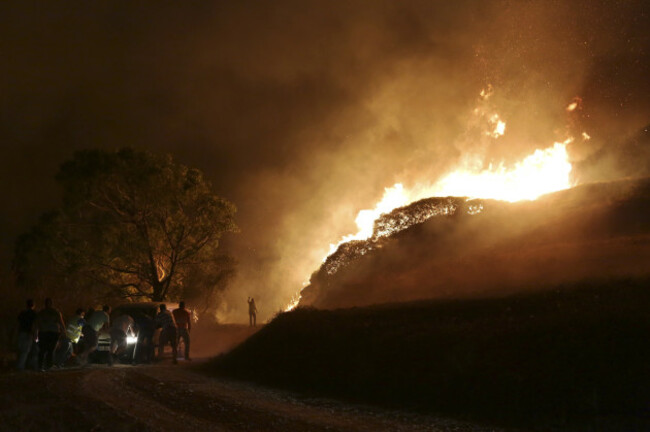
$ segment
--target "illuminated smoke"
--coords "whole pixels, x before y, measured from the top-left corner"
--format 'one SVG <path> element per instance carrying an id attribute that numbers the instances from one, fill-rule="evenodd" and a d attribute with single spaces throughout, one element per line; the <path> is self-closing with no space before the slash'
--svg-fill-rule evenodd
<path id="1" fill-rule="evenodd" d="M 354 241 L 367 240 L 374 235 L 392 235 L 395 231 L 380 233 L 375 232 L 376 222 L 380 216 L 388 213 L 395 209 L 429 197 L 464 197 L 468 199 L 493 199 L 511 202 L 526 200 L 534 200 L 543 195 L 572 187 L 571 176 L 572 167 L 567 151 L 567 146 L 574 138 L 568 138 L 562 142 L 556 142 L 550 147 L 537 150 L 519 162 L 509 167 L 503 164 L 483 168 L 483 161 L 475 155 L 468 155 L 456 169 L 444 176 L 433 185 L 418 185 L 406 190 L 401 182 L 384 189 L 384 195 L 374 208 L 361 210 L 356 217 L 357 233 L 344 236 L 337 244 L 330 244 L 329 254 L 323 260 L 324 264 L 343 244 Z M 504 136 L 506 129 L 506 124 L 496 112 L 488 116 L 485 110 L 479 107 L 474 110 L 474 114 L 488 118 L 486 135 L 494 139 Z M 433 215 L 454 213 L 455 208 L 444 207 L 424 214 L 425 220 Z M 483 210 L 481 204 L 468 205 L 467 213 L 474 216 Z M 494 91 L 489 87 L 480 92 L 481 101 L 487 100 Z M 285 310 L 291 310 L 299 304 L 300 296 L 296 295 Z M 330 274 L 337 271 L 338 264 L 330 265 L 326 272 Z M 424 221 L 414 219 L 407 222 L 405 227 Z M 373 248 L 370 244 L 366 249 L 360 250 L 359 254 L 363 255 Z M 585 131 L 582 138 L 589 139 Z"/>

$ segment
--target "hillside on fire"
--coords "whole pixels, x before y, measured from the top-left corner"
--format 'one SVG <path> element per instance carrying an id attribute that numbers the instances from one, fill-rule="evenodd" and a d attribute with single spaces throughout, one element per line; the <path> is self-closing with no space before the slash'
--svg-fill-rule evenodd
<path id="1" fill-rule="evenodd" d="M 650 381 L 650 314 L 650 268 L 650 177 L 589 184 L 541 197 L 538 201 L 514 203 L 456 198 L 429 198 L 386 214 L 375 223 L 375 234 L 368 240 L 345 243 L 325 261 L 302 294 L 301 307 L 281 315 L 235 350 L 219 357 L 206 368 L 212 373 L 320 395 L 526 428 L 530 430 L 605 431 L 649 431 Z"/>
<path id="2" fill-rule="evenodd" d="M 467 200 L 460 198 L 429 198 L 395 210 L 377 219 L 372 238 L 342 244 L 311 277 L 310 284 L 302 292 L 301 305 L 322 308 L 337 308 L 422 299 L 460 298 L 542 290 L 546 287 L 580 282 L 624 278 L 634 279 L 650 275 L 648 264 L 650 255 L 650 177 L 588 184 L 543 196 L 537 200 L 512 203 L 492 200 Z"/>

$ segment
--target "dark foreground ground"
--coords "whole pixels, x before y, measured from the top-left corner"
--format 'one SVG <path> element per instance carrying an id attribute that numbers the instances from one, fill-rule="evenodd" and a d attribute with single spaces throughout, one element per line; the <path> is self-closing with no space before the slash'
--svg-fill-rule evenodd
<path id="1" fill-rule="evenodd" d="M 73 432 L 88 431 L 96 432 L 161 431 L 186 432 L 221 431 L 300 432 L 348 431 L 371 432 L 389 431 L 474 432 L 497 432 L 506 430 L 431 416 L 410 414 L 306 397 L 244 383 L 207 376 L 201 369 L 201 361 L 183 362 L 173 366 L 168 358 L 160 364 L 143 366 L 117 365 L 112 367 L 97 365 L 85 368 L 70 368 L 47 372 L 11 372 L 6 370 L 0 374 L 0 431 L 69 431 Z"/>
<path id="2" fill-rule="evenodd" d="M 422 413 L 441 413 L 450 416 L 540 431 L 650 431 L 650 280 L 612 281 L 560 287 L 540 293 L 494 299 L 436 302 L 432 301 L 328 311 L 303 308 L 280 316 L 229 354 L 220 357 L 205 366 L 210 373 L 252 381 L 275 387 Z"/>

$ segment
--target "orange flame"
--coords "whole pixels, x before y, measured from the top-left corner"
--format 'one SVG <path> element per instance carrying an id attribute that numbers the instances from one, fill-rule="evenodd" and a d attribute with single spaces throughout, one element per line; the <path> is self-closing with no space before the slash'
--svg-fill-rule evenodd
<path id="1" fill-rule="evenodd" d="M 533 200 L 542 195 L 571 187 L 570 174 L 572 167 L 565 147 L 572 141 L 569 139 L 562 143 L 555 143 L 552 147 L 542 150 L 538 150 L 515 165 L 513 169 L 508 169 L 502 165 L 478 172 L 465 169 L 457 170 L 449 174 L 437 183 L 433 188 L 433 196 L 464 196 L 470 198 L 486 198 L 502 200 L 512 202 L 522 200 Z"/>
<path id="2" fill-rule="evenodd" d="M 482 163 L 476 163 L 476 158 L 466 158 L 465 163 L 432 185 L 418 185 L 408 190 L 399 182 L 385 190 L 381 201 L 372 209 L 366 209 L 359 212 L 355 221 L 358 228 L 357 233 L 344 236 L 337 244 L 330 244 L 330 251 L 323 260 L 336 251 L 341 244 L 354 240 L 364 240 L 373 236 L 374 222 L 378 217 L 399 207 L 403 207 L 421 199 L 437 196 L 450 196 L 501 200 L 511 202 L 523 200 L 534 200 L 542 195 L 573 187 L 570 177 L 572 166 L 569 159 L 566 147 L 573 139 L 569 138 L 563 142 L 556 142 L 552 146 L 542 150 L 537 150 L 509 169 L 503 164 L 485 169 L 477 169 Z M 496 113 L 487 118 L 492 129 L 485 134 L 495 139 L 505 134 L 506 124 Z M 581 100 L 577 98 L 567 107 L 567 111 L 572 111 L 579 107 Z M 286 310 L 292 310 L 300 302 L 300 295 L 296 295 Z M 492 87 L 481 92 L 481 100 L 486 100 L 492 93 Z M 483 207 L 469 206 L 469 214 L 479 214 Z M 583 131 L 583 139 L 588 140 L 590 135 Z M 477 108 L 474 114 L 485 114 Z"/>

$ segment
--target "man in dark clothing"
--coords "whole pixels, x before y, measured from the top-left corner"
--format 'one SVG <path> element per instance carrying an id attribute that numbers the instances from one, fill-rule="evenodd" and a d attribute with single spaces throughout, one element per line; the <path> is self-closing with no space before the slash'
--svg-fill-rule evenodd
<path id="1" fill-rule="evenodd" d="M 36 335 L 34 327 L 34 323 L 37 315 L 34 307 L 34 303 L 32 299 L 28 299 L 26 302 L 27 309 L 22 311 L 18 316 L 17 352 L 17 364 L 16 366 L 18 370 L 24 370 L 28 360 L 33 369 L 36 369 L 37 352 Z"/>
<path id="2" fill-rule="evenodd" d="M 257 310 L 254 298 L 250 297 L 248 298 L 249 312 L 249 316 L 250 326 L 256 326 L 256 316 Z"/>
<path id="3" fill-rule="evenodd" d="M 38 333 L 39 355 L 38 353 L 39 366 L 42 371 L 50 368 L 54 360 L 54 354 L 60 335 L 65 329 L 65 325 L 61 313 L 56 309 L 52 307 L 52 298 L 45 298 L 45 308 L 38 312 L 35 322 Z"/>
<path id="4" fill-rule="evenodd" d="M 158 358 L 161 359 L 163 354 L 165 345 L 169 342 L 172 348 L 173 363 L 177 364 L 177 327 L 172 314 L 167 309 L 165 304 L 160 304 L 159 308 L 160 312 L 156 315 L 155 320 L 156 327 L 161 329 L 158 348 Z"/>
<path id="5" fill-rule="evenodd" d="M 191 314 L 185 307 L 185 302 L 181 301 L 179 304 L 179 308 L 175 309 L 172 313 L 177 325 L 178 333 L 178 343 L 182 339 L 184 343 L 184 357 L 186 361 L 192 360 L 191 359 L 189 354 L 190 350 L 190 342 L 191 320 Z"/>
<path id="6" fill-rule="evenodd" d="M 153 318 L 152 318 L 143 312 L 139 312 L 134 315 L 135 325 L 138 331 L 138 339 L 136 347 L 136 352 L 134 361 L 140 363 L 150 363 L 154 357 L 154 351 L 153 338 L 155 330 L 155 326 Z"/>

